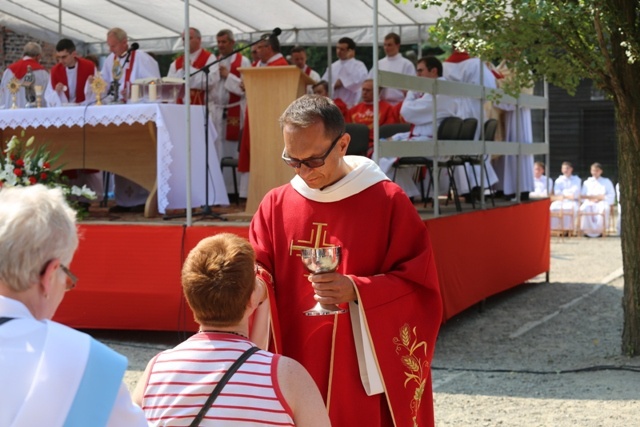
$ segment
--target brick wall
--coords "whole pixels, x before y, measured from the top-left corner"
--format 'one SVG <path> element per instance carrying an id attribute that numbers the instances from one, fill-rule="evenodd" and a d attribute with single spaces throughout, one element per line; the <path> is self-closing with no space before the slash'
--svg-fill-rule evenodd
<path id="1" fill-rule="evenodd" d="M 5 27 L 0 27 L 0 62 L 3 70 L 12 63 L 22 58 L 22 53 L 24 46 L 27 42 L 36 42 L 42 47 L 43 53 L 40 61 L 45 68 L 49 69 L 56 63 L 55 56 L 55 45 L 41 41 L 30 36 L 14 32 Z"/>

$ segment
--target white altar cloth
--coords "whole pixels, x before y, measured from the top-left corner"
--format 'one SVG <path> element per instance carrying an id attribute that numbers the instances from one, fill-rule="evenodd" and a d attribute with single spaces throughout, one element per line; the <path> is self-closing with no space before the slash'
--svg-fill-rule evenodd
<path id="1" fill-rule="evenodd" d="M 186 208 L 186 110 L 184 105 L 150 103 L 140 104 L 74 106 L 39 109 L 28 109 L 0 110 L 0 128 L 57 127 L 114 125 L 155 122 L 157 131 L 157 177 L 158 209 L 160 213 L 165 213 L 167 209 Z M 204 106 L 191 106 L 191 159 L 192 207 L 205 206 L 205 171 Z M 228 205 L 229 201 L 215 149 L 216 130 L 209 119 L 208 127 L 209 139 L 208 159 L 209 169 L 207 176 L 209 182 L 209 205 Z"/>

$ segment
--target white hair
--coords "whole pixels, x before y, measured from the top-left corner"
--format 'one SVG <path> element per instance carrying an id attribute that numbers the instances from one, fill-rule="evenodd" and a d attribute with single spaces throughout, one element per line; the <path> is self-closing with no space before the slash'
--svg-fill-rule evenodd
<path id="1" fill-rule="evenodd" d="M 78 237 L 76 225 L 76 213 L 67 203 L 61 190 L 48 188 L 40 184 L 34 186 L 5 188 L 0 191 L 0 281 L 16 292 L 24 291 L 37 282 L 48 261 L 57 258 L 64 264 L 69 264 L 78 245 Z"/>

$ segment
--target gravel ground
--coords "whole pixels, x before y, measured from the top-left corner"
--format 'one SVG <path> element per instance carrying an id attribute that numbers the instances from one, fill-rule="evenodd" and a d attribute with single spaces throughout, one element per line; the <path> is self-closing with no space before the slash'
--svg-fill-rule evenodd
<path id="1" fill-rule="evenodd" d="M 488 299 L 482 307 L 473 307 L 452 319 L 441 328 L 433 363 L 433 380 L 437 426 L 554 426 L 559 427 L 632 426 L 639 425 L 640 403 L 640 358 L 628 358 L 621 355 L 622 308 L 622 263 L 619 237 L 607 237 L 599 239 L 577 238 L 552 238 L 550 284 L 542 275 L 521 286 Z M 96 337 L 129 357 L 129 369 L 124 380 L 132 390 L 148 360 L 159 351 L 174 345 L 185 337 L 175 333 L 104 331 L 89 331 Z"/>

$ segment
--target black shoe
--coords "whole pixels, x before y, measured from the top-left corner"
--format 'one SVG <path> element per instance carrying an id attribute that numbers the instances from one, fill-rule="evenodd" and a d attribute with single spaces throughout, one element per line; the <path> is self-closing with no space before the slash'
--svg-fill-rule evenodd
<path id="1" fill-rule="evenodd" d="M 108 210 L 109 213 L 126 213 L 131 211 L 131 209 L 132 208 L 123 206 L 117 205 L 110 207 Z"/>
<path id="2" fill-rule="evenodd" d="M 529 193 L 530 192 L 521 192 L 520 195 L 521 201 L 526 201 L 530 200 Z"/>
<path id="3" fill-rule="evenodd" d="M 113 206 L 107 211 L 110 213 L 139 213 L 144 212 L 145 207 L 144 203 L 139 205 L 131 206 L 130 207 L 118 205 Z"/>

